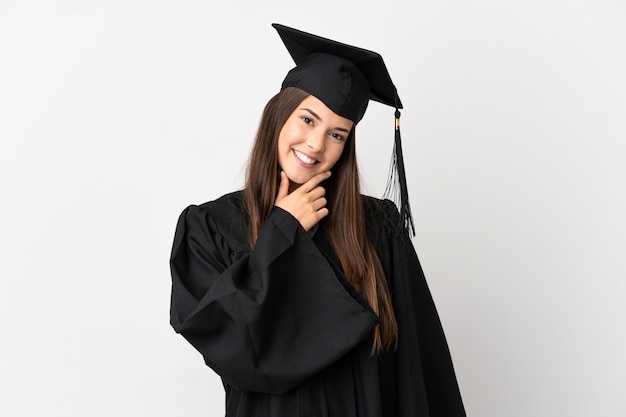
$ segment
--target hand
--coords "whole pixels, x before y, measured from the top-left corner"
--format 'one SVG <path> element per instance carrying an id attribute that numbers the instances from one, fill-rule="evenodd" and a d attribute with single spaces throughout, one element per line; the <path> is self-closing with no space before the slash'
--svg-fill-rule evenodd
<path id="1" fill-rule="evenodd" d="M 328 215 L 329 211 L 326 207 L 327 201 L 324 196 L 326 190 L 318 184 L 324 180 L 331 176 L 330 171 L 319 173 L 315 175 L 305 183 L 289 194 L 289 179 L 285 173 L 281 171 L 281 180 L 278 193 L 275 202 L 275 206 L 279 207 L 288 212 L 295 217 L 307 232 L 323 218 Z"/>

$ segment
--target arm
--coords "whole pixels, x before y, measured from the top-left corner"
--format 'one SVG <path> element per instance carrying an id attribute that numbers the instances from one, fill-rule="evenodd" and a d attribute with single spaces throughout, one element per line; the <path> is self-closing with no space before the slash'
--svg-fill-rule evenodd
<path id="1" fill-rule="evenodd" d="M 373 312 L 353 298 L 343 287 L 327 262 L 296 219 L 281 208 L 275 207 L 260 234 L 253 252 L 234 262 L 230 260 L 228 246 L 219 232 L 216 222 L 206 210 L 193 206 L 185 210 L 179 219 L 171 257 L 172 288 L 171 325 L 204 355 L 205 362 L 232 385 L 243 390 L 279 394 L 287 391 L 340 358 L 366 337 L 378 321 Z"/>

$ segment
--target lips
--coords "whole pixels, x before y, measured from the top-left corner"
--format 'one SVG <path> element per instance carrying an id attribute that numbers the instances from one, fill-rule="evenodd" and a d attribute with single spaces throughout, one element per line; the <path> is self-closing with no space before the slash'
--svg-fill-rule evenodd
<path id="1" fill-rule="evenodd" d="M 310 158 L 306 155 L 301 152 L 297 151 L 298 150 L 293 150 L 294 155 L 301 161 L 306 164 L 313 165 L 317 163 L 318 161 L 314 159 Z"/>

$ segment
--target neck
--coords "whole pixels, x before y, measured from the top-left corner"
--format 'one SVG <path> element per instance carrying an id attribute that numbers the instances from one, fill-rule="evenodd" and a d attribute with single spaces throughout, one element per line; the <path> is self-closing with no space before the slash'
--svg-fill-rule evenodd
<path id="1" fill-rule="evenodd" d="M 288 193 L 291 193 L 301 186 L 301 184 L 299 184 L 295 183 L 290 180 L 289 181 L 289 188 Z"/>

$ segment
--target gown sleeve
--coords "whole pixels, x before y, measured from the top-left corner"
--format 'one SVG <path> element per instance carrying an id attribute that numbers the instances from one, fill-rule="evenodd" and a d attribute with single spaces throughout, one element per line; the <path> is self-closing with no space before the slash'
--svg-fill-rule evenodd
<path id="1" fill-rule="evenodd" d="M 439 316 L 417 255 L 407 232 L 403 230 L 400 234 L 389 232 L 382 250 L 381 257 L 393 290 L 392 297 L 398 325 L 399 346 L 396 353 L 398 397 L 402 415 L 423 415 L 433 417 L 465 417 L 465 413 L 449 349 Z M 395 224 L 401 220 L 394 204 L 387 200 L 383 201 L 385 216 Z M 387 230 L 396 230 L 391 227 Z"/>
<path id="2" fill-rule="evenodd" d="M 279 208 L 274 208 L 259 235 L 254 250 L 234 260 L 229 243 L 220 232 L 217 219 L 203 206 L 190 206 L 181 215 L 177 225 L 170 263 L 172 276 L 171 325 L 191 343 L 204 357 L 206 364 L 216 371 L 227 383 L 240 390 L 282 395 L 340 358 L 370 334 L 378 319 L 366 303 L 354 297 L 341 282 L 309 236 L 291 214 Z"/>

